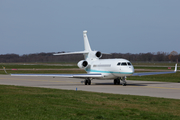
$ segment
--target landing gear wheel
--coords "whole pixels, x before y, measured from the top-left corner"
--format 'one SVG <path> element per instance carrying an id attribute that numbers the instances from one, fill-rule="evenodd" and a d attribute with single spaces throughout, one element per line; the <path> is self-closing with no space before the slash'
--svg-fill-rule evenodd
<path id="1" fill-rule="evenodd" d="M 91 80 L 89 79 L 85 79 L 84 81 L 85 85 L 91 85 Z"/>
<path id="2" fill-rule="evenodd" d="M 88 80 L 88 85 L 91 85 L 91 80 Z"/>
<path id="3" fill-rule="evenodd" d="M 121 84 L 124 86 L 126 86 L 126 83 Z"/>
<path id="4" fill-rule="evenodd" d="M 120 85 L 120 80 L 118 78 L 117 82 L 117 85 Z"/>
<path id="5" fill-rule="evenodd" d="M 84 82 L 86 86 L 88 82 L 88 81 L 86 79 Z"/>
<path id="6" fill-rule="evenodd" d="M 118 79 L 114 79 L 114 85 L 120 85 L 120 80 Z"/>
<path id="7" fill-rule="evenodd" d="M 117 83 L 117 79 L 114 79 L 114 85 L 118 84 Z"/>
<path id="8" fill-rule="evenodd" d="M 126 77 L 123 77 L 122 80 L 122 85 L 125 86 L 126 86 Z"/>

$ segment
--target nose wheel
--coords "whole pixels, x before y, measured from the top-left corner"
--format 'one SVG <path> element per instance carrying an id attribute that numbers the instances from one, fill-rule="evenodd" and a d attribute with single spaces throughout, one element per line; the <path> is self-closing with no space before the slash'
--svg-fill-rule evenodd
<path id="1" fill-rule="evenodd" d="M 126 86 L 126 77 L 124 77 L 120 80 L 122 81 L 122 85 L 125 86 Z"/>

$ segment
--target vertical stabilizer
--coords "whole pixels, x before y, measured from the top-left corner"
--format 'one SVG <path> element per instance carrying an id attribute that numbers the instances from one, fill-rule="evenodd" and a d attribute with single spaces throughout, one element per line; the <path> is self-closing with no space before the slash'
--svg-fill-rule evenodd
<path id="1" fill-rule="evenodd" d="M 89 43 L 87 35 L 87 31 L 83 31 L 84 43 L 85 52 L 86 51 L 90 51 L 88 52 L 92 51 Z"/>

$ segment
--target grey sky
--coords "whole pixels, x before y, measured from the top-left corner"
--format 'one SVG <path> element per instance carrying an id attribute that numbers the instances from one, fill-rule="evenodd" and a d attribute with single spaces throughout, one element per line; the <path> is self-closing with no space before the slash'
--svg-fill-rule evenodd
<path id="1" fill-rule="evenodd" d="M 0 54 L 12 53 L 21 54 L 37 53 L 41 52 L 80 51 L 84 49 L 83 42 L 83 35 L 82 37 L 83 30 L 87 30 L 89 40 L 92 50 L 98 50 L 102 52 L 111 53 L 115 52 L 119 53 L 137 53 L 156 52 L 161 51 L 169 53 L 174 50 L 180 53 L 180 0 L 122 0 L 51 0 L 1 0 L 0 3 Z"/>

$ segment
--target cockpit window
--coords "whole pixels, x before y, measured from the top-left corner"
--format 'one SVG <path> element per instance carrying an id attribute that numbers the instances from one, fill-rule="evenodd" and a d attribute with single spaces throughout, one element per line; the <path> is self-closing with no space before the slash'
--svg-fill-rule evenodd
<path id="1" fill-rule="evenodd" d="M 130 67 L 132 65 L 129 61 L 128 64 Z"/>
<path id="2" fill-rule="evenodd" d="M 120 62 L 116 65 L 120 65 L 121 63 Z"/>
<path id="3" fill-rule="evenodd" d="M 126 62 L 122 62 L 121 65 L 122 66 L 126 66 L 128 64 Z"/>

